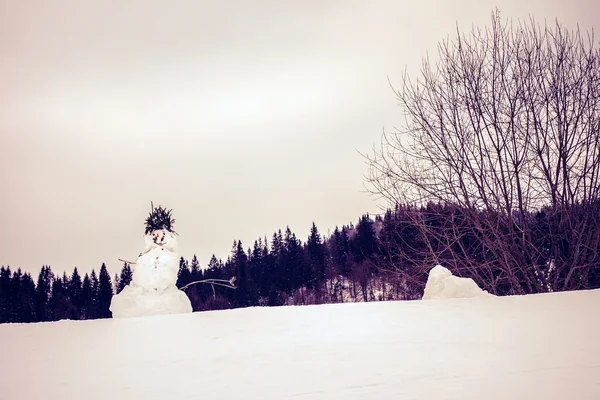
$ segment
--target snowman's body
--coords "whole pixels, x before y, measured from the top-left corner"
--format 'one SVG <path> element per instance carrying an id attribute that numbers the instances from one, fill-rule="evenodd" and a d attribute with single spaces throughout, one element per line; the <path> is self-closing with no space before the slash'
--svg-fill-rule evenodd
<path id="1" fill-rule="evenodd" d="M 178 268 L 177 242 L 175 234 L 165 229 L 153 231 L 145 237 L 146 247 L 133 266 L 133 275 L 131 283 L 124 288 L 122 292 L 113 297 L 110 308 L 114 318 L 193 312 L 190 301 L 185 293 L 176 287 Z"/>
<path id="2" fill-rule="evenodd" d="M 177 279 L 178 265 L 177 246 L 176 239 L 174 234 L 165 230 L 155 231 L 150 234 L 145 236 L 146 246 L 144 251 L 137 260 L 135 265 L 132 279 L 132 283 L 148 290 L 162 291 L 176 284 Z"/>

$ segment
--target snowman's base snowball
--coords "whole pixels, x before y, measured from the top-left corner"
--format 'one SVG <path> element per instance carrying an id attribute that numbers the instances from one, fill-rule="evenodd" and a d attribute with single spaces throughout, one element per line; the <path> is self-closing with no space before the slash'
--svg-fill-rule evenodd
<path id="1" fill-rule="evenodd" d="M 478 287 L 476 283 L 470 278 L 465 278 L 453 276 L 451 272 L 447 269 L 438 264 L 430 271 L 422 300 L 437 299 L 464 298 L 483 297 L 492 296 L 492 295 Z"/>
<path id="2" fill-rule="evenodd" d="M 113 296 L 110 308 L 113 318 L 121 318 L 151 316 L 168 314 L 191 313 L 192 309 L 191 302 L 184 292 L 172 286 L 163 291 L 153 290 L 148 290 L 134 284 L 130 284 L 123 289 L 119 294 Z"/>

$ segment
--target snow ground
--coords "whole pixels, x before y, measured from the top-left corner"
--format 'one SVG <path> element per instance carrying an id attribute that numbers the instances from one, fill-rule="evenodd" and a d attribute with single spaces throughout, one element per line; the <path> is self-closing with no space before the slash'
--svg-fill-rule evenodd
<path id="1" fill-rule="evenodd" d="M 0 400 L 29 399 L 211 399 L 389 399 L 600 399 L 600 312 L 600 290 L 500 298 L 494 297 L 403 302 L 361 303 L 298 307 L 256 308 L 139 318 L 0 325 L 0 353 L 3 357 L 0 377 Z"/>

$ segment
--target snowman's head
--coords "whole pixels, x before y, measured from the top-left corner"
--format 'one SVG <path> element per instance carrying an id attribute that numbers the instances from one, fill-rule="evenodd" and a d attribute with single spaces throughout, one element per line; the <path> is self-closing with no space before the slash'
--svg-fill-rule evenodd
<path id="1" fill-rule="evenodd" d="M 173 225 L 175 220 L 172 216 L 172 210 L 164 208 L 161 206 L 155 207 L 151 203 L 152 210 L 146 220 L 145 227 L 145 238 L 147 250 L 158 246 L 176 253 L 177 248 L 176 239 L 176 233 L 173 229 Z"/>
<path id="2" fill-rule="evenodd" d="M 145 235 L 146 248 L 149 249 L 156 247 L 161 247 L 169 251 L 173 252 L 177 252 L 177 244 L 176 237 L 175 233 L 171 232 L 166 229 L 158 229 L 160 230 L 155 230 Z"/>

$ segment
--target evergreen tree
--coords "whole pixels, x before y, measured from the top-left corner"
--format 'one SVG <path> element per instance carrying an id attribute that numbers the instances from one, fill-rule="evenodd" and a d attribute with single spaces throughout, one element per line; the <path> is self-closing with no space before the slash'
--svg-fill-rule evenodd
<path id="1" fill-rule="evenodd" d="M 99 283 L 97 275 L 93 268 L 90 275 L 91 295 L 87 319 L 97 319 L 99 314 L 99 296 L 98 298 L 99 290 Z"/>
<path id="2" fill-rule="evenodd" d="M 66 319 L 70 316 L 71 312 L 71 306 L 70 301 L 67 296 L 66 296 L 62 278 L 58 277 L 58 278 L 55 277 L 52 282 L 51 289 L 51 293 L 48 305 L 49 309 L 49 312 L 51 316 L 51 320 L 56 321 Z"/>
<path id="3" fill-rule="evenodd" d="M 6 268 L 5 269 L 3 265 L 0 269 L 0 323 L 11 322 L 10 317 L 11 301 L 11 297 L 10 284 L 11 274 L 10 267 Z"/>
<path id="4" fill-rule="evenodd" d="M 18 311 L 18 318 L 17 322 L 36 322 L 35 307 L 35 284 L 29 273 L 24 273 L 20 279 L 17 297 Z"/>
<path id="5" fill-rule="evenodd" d="M 351 243 L 352 245 L 354 260 L 357 262 L 361 262 L 372 257 L 376 249 L 376 238 L 372 220 L 367 214 L 361 217 L 356 228 L 356 234 Z"/>
<path id="6" fill-rule="evenodd" d="M 340 231 L 336 226 L 332 239 L 331 248 L 332 255 L 331 253 L 333 263 L 339 274 L 345 277 L 348 277 L 350 273 L 350 265 L 349 261 L 350 249 L 348 234 L 348 229 L 344 225 Z"/>
<path id="7" fill-rule="evenodd" d="M 28 294 L 33 298 L 33 293 L 27 291 L 24 282 L 24 275 L 19 267 L 16 272 L 14 272 L 10 282 L 10 292 L 12 299 L 12 305 L 9 316 L 12 321 L 17 322 L 31 322 L 32 301 L 27 299 Z"/>
<path id="8" fill-rule="evenodd" d="M 99 275 L 98 290 L 98 301 L 97 318 L 111 318 L 112 314 L 110 310 L 110 306 L 113 294 L 113 289 L 110 276 L 104 263 L 103 263 L 101 267 Z"/>
<path id="9" fill-rule="evenodd" d="M 272 237 L 270 254 L 266 259 L 266 273 L 265 284 L 268 288 L 268 306 L 278 306 L 282 304 L 280 295 L 283 278 L 284 250 L 283 236 L 281 230 L 278 230 Z"/>
<path id="10" fill-rule="evenodd" d="M 315 288 L 319 291 L 321 290 L 326 278 L 325 249 L 325 247 L 321 240 L 321 237 L 316 226 L 313 222 L 307 244 L 307 249 L 310 266 L 310 274 Z"/>
<path id="11" fill-rule="evenodd" d="M 73 310 L 70 319 L 81 319 L 81 310 L 83 305 L 82 292 L 82 281 L 77 268 L 75 266 L 68 287 L 68 296 L 71 300 L 73 306 Z"/>
<path id="12" fill-rule="evenodd" d="M 201 280 L 201 275 L 200 271 L 199 262 L 196 255 L 194 253 L 191 263 L 190 267 L 191 269 L 191 278 L 190 276 L 191 281 Z"/>
<path id="13" fill-rule="evenodd" d="M 284 237 L 284 243 L 282 259 L 282 264 L 279 265 L 280 271 L 280 289 L 290 295 L 292 291 L 303 286 L 311 289 L 312 285 L 305 261 L 303 252 L 302 245 L 295 235 L 287 226 Z"/>
<path id="14" fill-rule="evenodd" d="M 189 287 L 185 290 L 187 295 L 190 300 L 192 307 L 194 311 L 198 311 L 202 309 L 201 304 L 205 302 L 208 296 L 207 285 L 201 284 L 196 284 Z M 203 275 L 201 270 L 197 256 L 194 253 L 190 266 L 190 270 L 189 281 L 192 282 L 198 281 L 203 279 Z"/>
<path id="15" fill-rule="evenodd" d="M 81 298 L 81 304 L 80 315 L 81 319 L 93 319 L 93 307 L 94 297 L 92 285 L 91 280 L 86 272 L 82 283 Z"/>
<path id="16" fill-rule="evenodd" d="M 12 306 L 10 307 L 9 318 L 11 321 L 18 322 L 23 322 L 23 315 L 22 311 L 23 307 L 23 300 L 21 295 L 22 287 L 22 280 L 23 276 L 22 272 L 19 267 L 13 274 L 10 280 L 10 295 L 12 299 Z"/>
<path id="17" fill-rule="evenodd" d="M 192 282 L 191 277 L 191 272 L 189 268 L 188 262 L 182 256 L 180 259 L 180 263 L 178 273 L 178 278 L 176 284 L 178 288 L 180 288 Z"/>
<path id="18" fill-rule="evenodd" d="M 279 231 L 273 234 L 273 236 L 271 246 L 271 253 L 274 257 L 276 259 L 281 258 L 282 255 L 284 250 L 283 237 L 281 230 L 277 230 Z"/>
<path id="19" fill-rule="evenodd" d="M 65 269 L 65 271 L 63 271 L 63 275 L 61 280 L 62 284 L 65 289 L 69 287 L 70 281 Z"/>
<path id="20" fill-rule="evenodd" d="M 224 279 L 222 272 L 224 268 L 223 263 L 217 259 L 215 255 L 213 254 L 210 260 L 204 277 L 207 279 Z"/>
<path id="21" fill-rule="evenodd" d="M 258 297 L 267 297 L 269 289 L 267 275 L 267 260 L 268 252 L 264 253 L 264 247 L 261 237 L 254 244 L 251 254 L 250 260 L 252 275 L 252 279 L 255 283 Z"/>
<path id="22" fill-rule="evenodd" d="M 11 274 L 10 267 L 4 268 L 4 265 L 0 270 L 0 323 L 7 322 L 14 322 L 13 307 L 14 309 L 13 298 L 13 292 L 11 282 Z"/>
<path id="23" fill-rule="evenodd" d="M 49 321 L 51 317 L 48 306 L 50 296 L 52 280 L 54 275 L 51 270 L 50 266 L 42 266 L 38 279 L 36 287 L 36 313 L 38 321 Z"/>
<path id="24" fill-rule="evenodd" d="M 235 302 L 238 307 L 245 307 L 253 305 L 256 305 L 256 299 L 255 292 L 250 275 L 248 259 L 240 241 L 236 242 L 234 240 L 234 247 L 232 251 L 232 255 L 231 262 L 235 270 L 237 288 L 235 292 Z"/>
<path id="25" fill-rule="evenodd" d="M 132 277 L 132 271 L 129 264 L 125 262 L 121 271 L 119 279 L 117 286 L 116 294 L 119 294 L 125 287 L 131 283 Z"/>

